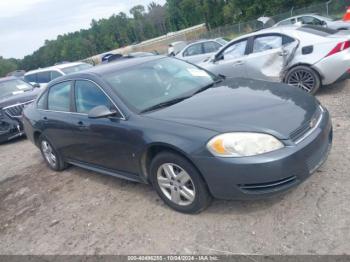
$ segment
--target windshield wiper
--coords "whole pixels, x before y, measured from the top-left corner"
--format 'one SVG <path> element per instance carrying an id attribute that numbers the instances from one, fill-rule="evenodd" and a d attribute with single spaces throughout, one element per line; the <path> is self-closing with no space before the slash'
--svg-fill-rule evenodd
<path id="1" fill-rule="evenodd" d="M 217 80 L 203 87 L 202 87 L 193 93 L 191 96 L 193 96 L 206 90 L 210 88 L 215 87 L 215 85 L 223 81 L 225 79 L 221 78 Z"/>
<path id="2" fill-rule="evenodd" d="M 140 112 L 140 113 L 144 113 L 152 111 L 166 107 L 173 105 L 191 97 L 192 96 L 187 96 L 183 97 L 180 97 L 160 103 L 145 109 Z"/>

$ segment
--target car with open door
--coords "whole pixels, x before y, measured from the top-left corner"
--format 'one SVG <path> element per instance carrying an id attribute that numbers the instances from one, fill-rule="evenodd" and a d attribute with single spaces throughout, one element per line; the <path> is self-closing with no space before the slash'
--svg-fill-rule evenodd
<path id="1" fill-rule="evenodd" d="M 26 135 L 41 151 L 44 160 L 52 170 L 61 171 L 71 164 L 109 175 L 143 183 L 151 183 L 164 202 L 175 210 L 186 213 L 199 213 L 210 204 L 212 197 L 223 199 L 256 199 L 284 192 L 304 181 L 322 165 L 326 159 L 332 144 L 332 125 L 328 111 L 312 96 L 299 89 L 283 84 L 255 80 L 223 78 L 215 75 L 194 65 L 178 59 L 159 56 L 149 56 L 102 65 L 86 71 L 63 77 L 52 82 L 33 104 L 25 108 L 23 118 Z"/>
<path id="2" fill-rule="evenodd" d="M 211 58 L 199 65 L 217 74 L 221 74 L 230 77 L 235 77 L 239 76 L 256 79 L 279 82 L 284 82 L 302 89 L 313 94 L 323 85 L 329 85 L 349 77 L 350 61 L 350 36 L 344 31 L 340 31 L 314 26 L 289 26 L 287 27 L 275 27 L 266 29 L 242 36 L 233 40 Z"/>

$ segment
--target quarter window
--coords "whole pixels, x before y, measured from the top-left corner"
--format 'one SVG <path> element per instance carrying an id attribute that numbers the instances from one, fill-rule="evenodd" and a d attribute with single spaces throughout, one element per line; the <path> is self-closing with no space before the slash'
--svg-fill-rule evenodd
<path id="1" fill-rule="evenodd" d="M 58 111 L 69 112 L 70 110 L 70 100 L 71 82 L 64 82 L 55 85 L 51 87 L 49 92 L 48 99 L 48 109 L 54 111 Z"/>
<path id="2" fill-rule="evenodd" d="M 186 57 L 186 56 L 190 56 L 202 54 L 203 53 L 202 48 L 202 44 L 195 44 L 189 47 L 185 50 L 183 55 Z"/>
<path id="3" fill-rule="evenodd" d="M 225 59 L 236 59 L 244 56 L 245 54 L 246 47 L 247 43 L 247 40 L 243 40 L 245 41 L 241 41 L 230 46 L 223 52 L 224 58 Z"/>
<path id="4" fill-rule="evenodd" d="M 281 36 L 273 35 L 271 36 L 264 36 L 258 37 L 254 39 L 253 52 L 253 53 L 262 52 L 268 50 L 274 49 L 282 47 L 282 38 Z"/>
<path id="5" fill-rule="evenodd" d="M 101 89 L 91 82 L 87 81 L 76 81 L 75 88 L 75 97 L 76 109 L 78 113 L 86 113 L 86 114 L 92 109 L 97 106 L 105 105 L 108 109 L 112 107 L 111 103 L 109 99 L 101 90 Z"/>

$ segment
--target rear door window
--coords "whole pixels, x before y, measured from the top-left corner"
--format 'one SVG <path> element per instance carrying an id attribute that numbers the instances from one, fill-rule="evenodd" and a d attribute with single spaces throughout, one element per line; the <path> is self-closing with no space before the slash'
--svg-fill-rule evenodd
<path id="1" fill-rule="evenodd" d="M 54 85 L 50 88 L 48 96 L 48 109 L 54 111 L 69 112 L 70 110 L 70 100 L 71 86 L 71 82 L 65 82 Z"/>

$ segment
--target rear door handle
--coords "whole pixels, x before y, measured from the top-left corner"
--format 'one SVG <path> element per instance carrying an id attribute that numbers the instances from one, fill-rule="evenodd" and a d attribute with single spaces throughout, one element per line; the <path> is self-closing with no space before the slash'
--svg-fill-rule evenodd
<path id="1" fill-rule="evenodd" d="M 44 118 L 43 116 L 43 120 L 46 121 L 49 119 L 45 116 Z"/>

